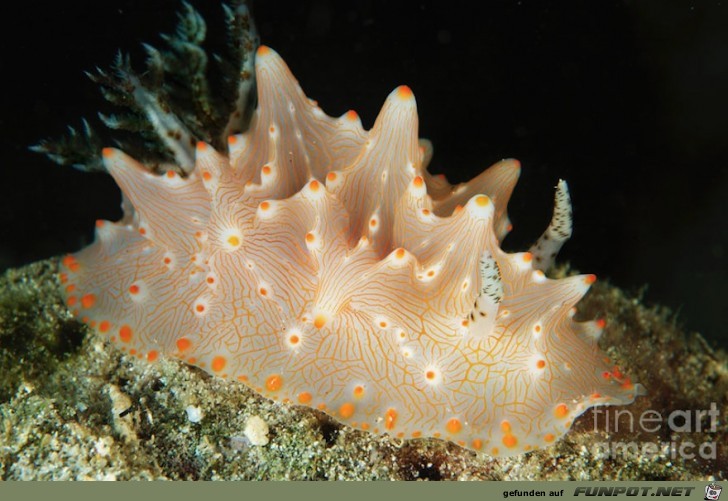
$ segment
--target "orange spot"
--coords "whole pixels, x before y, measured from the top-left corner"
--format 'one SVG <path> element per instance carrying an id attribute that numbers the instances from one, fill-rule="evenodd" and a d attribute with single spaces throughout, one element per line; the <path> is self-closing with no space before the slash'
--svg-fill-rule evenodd
<path id="1" fill-rule="evenodd" d="M 326 405 L 325 403 L 321 403 L 319 404 L 318 404 L 317 408 L 322 411 L 326 409 Z"/>
<path id="2" fill-rule="evenodd" d="M 237 143 L 238 139 L 238 137 L 234 135 L 228 137 L 228 143 L 229 145 L 233 145 Z"/>
<path id="3" fill-rule="evenodd" d="M 461 323 L 463 327 L 467 327 L 469 325 L 469 321 L 466 319 L 467 320 L 463 320 Z"/>
<path id="4" fill-rule="evenodd" d="M 385 321 L 380 321 L 379 326 L 382 328 L 386 328 L 387 326 L 387 322 Z"/>
<path id="5" fill-rule="evenodd" d="M 187 361 L 189 364 L 194 365 L 197 363 L 197 359 L 194 357 L 190 357 Z M 206 364 L 202 363 L 198 366 L 203 367 Z"/>
<path id="6" fill-rule="evenodd" d="M 103 157 L 108 159 L 112 157 L 113 157 L 115 151 L 113 148 L 107 147 L 102 149 L 102 155 Z"/>
<path id="7" fill-rule="evenodd" d="M 490 203 L 490 198 L 484 195 L 478 195 L 475 200 L 476 205 L 480 206 L 481 207 L 485 207 L 489 205 Z"/>
<path id="8" fill-rule="evenodd" d="M 538 333 L 541 331 L 541 327 L 540 325 L 536 325 L 535 327 L 534 325 L 534 331 Z"/>
<path id="9" fill-rule="evenodd" d="M 398 432 L 396 436 L 398 438 L 404 438 L 404 432 Z"/>
<path id="10" fill-rule="evenodd" d="M 309 185 L 311 191 L 315 192 L 319 190 L 319 182 L 316 180 L 312 180 Z"/>
<path id="11" fill-rule="evenodd" d="M 494 456 L 497 456 L 499 453 L 499 449 L 497 447 L 493 447 L 491 450 L 491 454 Z"/>
<path id="12" fill-rule="evenodd" d="M 452 418 L 447 422 L 446 427 L 447 431 L 452 434 L 456 434 L 460 432 L 462 429 L 462 424 L 459 419 L 455 418 Z"/>
<path id="13" fill-rule="evenodd" d="M 315 241 L 315 237 L 314 234 L 309 232 L 309 233 L 306 234 L 305 239 L 308 243 L 312 243 Z"/>
<path id="14" fill-rule="evenodd" d="M 213 284 L 215 280 L 214 279 L 213 277 L 207 277 L 206 281 L 207 281 L 208 284 Z"/>
<path id="15" fill-rule="evenodd" d="M 78 300 L 76 296 L 71 296 L 67 298 L 67 305 L 73 307 L 71 306 L 75 306 Z"/>
<path id="16" fill-rule="evenodd" d="M 123 342 L 128 343 L 131 341 L 132 337 L 132 329 L 127 325 L 122 325 L 120 329 L 119 330 L 119 337 Z"/>
<path id="17" fill-rule="evenodd" d="M 428 371 L 425 373 L 425 377 L 430 380 L 431 380 L 435 379 L 436 373 L 435 375 L 435 371 Z"/>
<path id="18" fill-rule="evenodd" d="M 476 450 L 481 450 L 483 445 L 483 443 L 481 439 L 474 439 L 472 442 L 472 448 Z"/>
<path id="19" fill-rule="evenodd" d="M 353 391 L 354 396 L 357 398 L 361 398 L 364 394 L 364 388 L 361 386 L 356 386 Z"/>
<path id="20" fill-rule="evenodd" d="M 202 176 L 203 180 L 208 181 L 210 181 L 212 178 L 212 174 L 208 171 L 203 171 Z"/>
<path id="21" fill-rule="evenodd" d="M 89 323 L 89 317 L 87 316 L 83 316 L 85 317 L 82 317 L 81 321 L 84 323 Z"/>
<path id="22" fill-rule="evenodd" d="M 247 382 L 248 380 L 248 379 L 247 375 L 241 375 L 237 377 L 238 380 L 242 382 Z"/>
<path id="23" fill-rule="evenodd" d="M 398 415 L 395 409 L 390 408 L 386 411 L 385 416 L 385 420 L 384 425 L 387 430 L 391 430 L 395 427 Z"/>
<path id="24" fill-rule="evenodd" d="M 268 47 L 264 45 L 260 45 L 257 50 L 256 55 L 259 56 L 263 56 L 268 54 L 271 52 L 269 47 Z"/>
<path id="25" fill-rule="evenodd" d="M 73 255 L 68 255 L 63 258 L 62 263 L 65 266 L 74 272 L 78 270 L 80 266 Z"/>
<path id="26" fill-rule="evenodd" d="M 421 188 L 423 186 L 424 182 L 423 178 L 420 176 L 416 176 L 413 181 L 413 185 L 417 188 Z"/>
<path id="27" fill-rule="evenodd" d="M 202 141 L 198 141 L 196 145 L 197 150 L 201 152 L 206 150 L 207 149 L 207 145 L 206 143 Z"/>
<path id="28" fill-rule="evenodd" d="M 555 407 L 554 413 L 555 417 L 560 418 L 565 418 L 568 414 L 568 407 L 564 404 L 560 404 Z"/>
<path id="29" fill-rule="evenodd" d="M 538 369 L 542 369 L 546 366 L 546 362 L 543 360 L 538 360 L 536 364 L 536 366 Z"/>
<path id="30" fill-rule="evenodd" d="M 269 175 L 271 172 L 271 167 L 267 165 L 266 165 L 262 167 L 262 174 L 267 175 Z"/>
<path id="31" fill-rule="evenodd" d="M 271 133 L 275 133 L 275 127 L 273 126 L 271 126 L 269 130 L 270 132 Z"/>
<path id="32" fill-rule="evenodd" d="M 146 233 L 146 229 L 144 227 L 140 227 L 139 230 L 138 229 L 140 235 L 144 236 Z"/>
<path id="33" fill-rule="evenodd" d="M 395 257 L 398 259 L 403 259 L 405 256 L 405 250 L 402 248 L 398 248 L 395 252 Z"/>
<path id="34" fill-rule="evenodd" d="M 373 217 L 370 221 L 370 226 L 372 227 L 376 227 L 377 223 L 377 220 L 374 218 Z"/>
<path id="35" fill-rule="evenodd" d="M 205 308 L 205 306 L 201 304 L 197 304 L 195 310 L 200 313 L 204 312 Z"/>
<path id="36" fill-rule="evenodd" d="M 63 284 L 67 283 L 68 279 L 68 275 L 64 272 L 63 272 L 59 274 L 59 276 L 60 282 Z"/>
<path id="37" fill-rule="evenodd" d="M 370 427 L 369 423 L 361 423 L 361 426 L 362 430 L 368 430 Z"/>
<path id="38" fill-rule="evenodd" d="M 270 203 L 267 201 L 262 201 L 260 205 L 260 209 L 264 211 L 268 210 L 270 207 Z"/>
<path id="39" fill-rule="evenodd" d="M 347 110 L 346 117 L 347 119 L 352 121 L 357 120 L 358 116 L 357 112 L 353 110 L 349 110 L 348 112 Z"/>
<path id="40" fill-rule="evenodd" d="M 166 256 L 163 260 L 164 264 L 168 265 L 171 264 L 171 258 L 167 257 Z"/>
<path id="41" fill-rule="evenodd" d="M 398 87 L 397 92 L 397 96 L 401 99 L 409 99 L 413 97 L 413 93 L 411 89 L 407 86 L 406 85 L 402 85 Z"/>
<path id="42" fill-rule="evenodd" d="M 69 284 L 65 289 L 67 293 L 71 293 L 75 291 L 76 287 L 76 285 L 74 284 Z"/>
<path id="43" fill-rule="evenodd" d="M 430 215 L 430 211 L 427 209 L 422 209 L 422 214 L 426 216 Z"/>
<path id="44" fill-rule="evenodd" d="M 240 244 L 240 238 L 234 235 L 232 236 L 230 236 L 227 241 L 230 246 L 235 247 L 239 246 Z"/>
<path id="45" fill-rule="evenodd" d="M 612 375 L 617 379 L 621 379 L 624 377 L 620 370 L 617 366 L 615 366 L 612 371 Z"/>
<path id="46" fill-rule="evenodd" d="M 589 397 L 593 400 L 595 400 L 601 398 L 601 394 L 599 393 L 594 393 Z"/>
<path id="47" fill-rule="evenodd" d="M 212 359 L 211 367 L 213 371 L 218 372 L 222 371 L 225 367 L 227 362 L 226 358 L 222 356 L 217 356 Z"/>
<path id="48" fill-rule="evenodd" d="M 548 433 L 544 436 L 544 440 L 548 443 L 554 442 L 555 438 L 554 434 L 550 433 Z"/>
<path id="49" fill-rule="evenodd" d="M 181 338 L 176 341 L 176 345 L 179 351 L 185 351 L 191 347 L 191 341 L 187 338 L 182 337 L 184 338 Z"/>
<path id="50" fill-rule="evenodd" d="M 327 175 L 327 180 L 331 182 L 335 181 L 337 178 L 337 176 L 335 172 L 329 172 Z"/>
<path id="51" fill-rule="evenodd" d="M 597 279 L 596 275 L 593 274 L 589 274 L 584 278 L 584 282 L 588 285 L 590 285 L 594 283 Z"/>
<path id="52" fill-rule="evenodd" d="M 166 176 L 171 179 L 172 177 L 173 179 L 176 175 L 177 174 L 173 171 L 170 170 L 166 172 Z"/>
<path id="53" fill-rule="evenodd" d="M 265 288 L 260 288 L 260 290 L 259 291 L 262 296 L 266 296 L 268 292 L 267 291 Z"/>
<path id="54" fill-rule="evenodd" d="M 414 438 L 418 438 L 421 437 L 422 434 L 421 431 L 415 431 L 412 433 L 412 437 Z"/>
<path id="55" fill-rule="evenodd" d="M 606 320 L 602 318 L 603 319 L 600 319 L 596 320 L 596 324 L 598 328 L 603 329 L 605 328 L 606 324 Z"/>
<path id="56" fill-rule="evenodd" d="M 529 252 L 527 252 L 523 254 L 523 260 L 524 262 L 528 262 L 532 261 L 533 257 L 533 255 Z"/>
<path id="57" fill-rule="evenodd" d="M 96 220 L 95 224 L 96 228 L 102 228 L 104 226 L 105 222 L 106 221 L 102 220 L 98 219 L 100 220 Z"/>
<path id="58" fill-rule="evenodd" d="M 283 380 L 280 375 L 270 375 L 266 380 L 266 387 L 269 391 L 274 392 L 280 390 L 283 384 Z"/>
<path id="59" fill-rule="evenodd" d="M 81 299 L 81 303 L 82 307 L 87 309 L 93 307 L 96 301 L 96 296 L 93 294 L 85 294 Z"/>
<path id="60" fill-rule="evenodd" d="M 462 211 L 463 207 L 463 206 L 459 204 L 455 206 L 454 213 L 458 213 L 458 212 Z"/>
<path id="61" fill-rule="evenodd" d="M 326 317 L 320 314 L 315 317 L 314 322 L 314 326 L 319 329 L 321 329 L 326 323 Z"/>
<path id="62" fill-rule="evenodd" d="M 105 320 L 104 320 L 100 322 L 99 327 L 99 331 L 103 333 L 105 333 L 110 330 L 111 325 L 109 321 Z"/>
<path id="63" fill-rule="evenodd" d="M 137 351 L 134 349 L 130 349 L 129 354 L 133 356 L 134 355 L 136 355 Z"/>
<path id="64" fill-rule="evenodd" d="M 156 360 L 157 360 L 159 354 L 158 353 L 156 350 L 151 350 L 147 355 L 147 359 L 149 362 L 153 362 Z"/>
<path id="65" fill-rule="evenodd" d="M 129 288 L 129 293 L 133 295 L 138 294 L 140 290 L 139 286 L 135 284 L 132 284 Z"/>
<path id="66" fill-rule="evenodd" d="M 502 439 L 502 443 L 508 448 L 512 448 L 516 446 L 518 442 L 515 436 L 510 433 L 508 433 L 504 435 Z"/>
<path id="67" fill-rule="evenodd" d="M 605 379 L 610 379 L 611 377 L 611 373 L 609 371 L 605 371 L 602 373 L 602 377 Z"/>
<path id="68" fill-rule="evenodd" d="M 300 339 L 300 337 L 294 334 L 289 337 L 289 343 L 293 345 L 295 345 L 299 343 Z"/>
<path id="69" fill-rule="evenodd" d="M 340 414 L 342 418 L 347 419 L 354 415 L 355 410 L 355 406 L 351 403 L 346 402 L 339 409 L 339 414 Z"/>
<path id="70" fill-rule="evenodd" d="M 629 378 L 626 378 L 622 384 L 620 388 L 628 390 L 634 388 L 634 386 L 633 384 Z"/>
<path id="71" fill-rule="evenodd" d="M 503 420 L 505 421 L 502 421 L 500 426 L 503 433 L 510 433 L 512 430 L 511 424 L 507 420 Z"/>

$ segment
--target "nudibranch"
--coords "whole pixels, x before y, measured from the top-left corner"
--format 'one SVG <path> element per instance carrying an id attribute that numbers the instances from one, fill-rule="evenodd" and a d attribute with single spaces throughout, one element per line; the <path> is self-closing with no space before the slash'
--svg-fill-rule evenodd
<path id="1" fill-rule="evenodd" d="M 551 280 L 542 272 L 571 232 L 571 207 L 565 182 L 558 183 L 553 223 L 530 252 L 507 254 L 498 245 L 510 228 L 505 208 L 521 170 L 517 160 L 502 160 L 468 183 L 454 187 L 426 170 L 432 146 L 418 138 L 418 117 L 413 92 L 404 85 L 391 92 L 371 130 L 366 131 L 354 110 L 334 119 L 305 95 L 281 58 L 271 48 L 260 46 L 254 63 L 260 102 L 247 132 L 229 137 L 229 152 L 218 152 L 206 143 L 197 143 L 194 169 L 182 177 L 171 167 L 164 176 L 155 175 L 120 150 L 104 149 L 105 165 L 122 190 L 124 215 L 120 222 L 97 221 L 95 243 L 62 260 L 65 301 L 74 314 L 127 353 L 152 362 L 162 356 L 174 357 L 223 378 L 238 380 L 268 398 L 318 409 L 354 428 L 401 438 L 436 437 L 495 456 L 510 456 L 551 444 L 568 431 L 574 419 L 591 406 L 629 403 L 643 390 L 611 364 L 596 344 L 604 321 L 574 322 L 574 307 L 596 279 L 592 274 Z"/>

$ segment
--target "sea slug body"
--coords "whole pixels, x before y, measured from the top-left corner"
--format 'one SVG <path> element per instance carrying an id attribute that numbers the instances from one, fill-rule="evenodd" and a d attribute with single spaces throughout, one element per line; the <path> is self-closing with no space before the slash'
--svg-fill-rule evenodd
<path id="1" fill-rule="evenodd" d="M 468 183 L 454 187 L 425 170 L 432 152 L 428 142 L 419 140 L 415 96 L 406 85 L 392 91 L 372 129 L 365 132 L 355 111 L 331 118 L 303 93 L 281 58 L 269 47 L 258 48 L 255 67 L 260 102 L 247 133 L 229 137 L 229 152 L 218 152 L 206 143 L 197 143 L 195 168 L 184 178 L 171 169 L 158 177 L 120 151 L 108 148 L 103 152 L 106 167 L 124 192 L 124 217 L 118 222 L 98 221 L 94 244 L 62 260 L 65 301 L 76 316 L 131 355 L 154 362 L 161 356 L 175 357 L 223 378 L 238 380 L 271 399 L 317 408 L 351 427 L 402 438 L 437 437 L 496 456 L 510 456 L 551 444 L 568 431 L 574 418 L 593 405 L 629 403 L 643 390 L 614 367 L 596 345 L 603 321 L 575 322 L 572 309 L 596 278 L 587 274 L 556 280 L 547 279 L 537 261 L 552 256 L 570 232 L 570 207 L 565 183 L 560 183 L 554 221 L 531 253 L 505 254 L 498 245 L 510 228 L 505 209 L 521 168 L 516 160 L 501 161 Z"/>

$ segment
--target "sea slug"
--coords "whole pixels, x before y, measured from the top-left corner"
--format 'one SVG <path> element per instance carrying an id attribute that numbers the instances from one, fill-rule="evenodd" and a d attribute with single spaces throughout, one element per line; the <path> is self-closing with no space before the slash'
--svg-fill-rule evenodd
<path id="1" fill-rule="evenodd" d="M 643 389 L 620 372 L 596 346 L 604 321 L 574 322 L 575 305 L 596 279 L 592 274 L 549 280 L 543 271 L 572 230 L 567 184 L 559 182 L 553 223 L 530 252 L 505 254 L 498 243 L 510 229 L 505 207 L 521 170 L 517 160 L 502 160 L 468 183 L 454 187 L 425 170 L 432 151 L 428 142 L 419 140 L 416 104 L 412 91 L 404 85 L 391 92 L 372 129 L 365 132 L 355 111 L 331 118 L 305 95 L 281 58 L 271 48 L 260 46 L 254 63 L 260 101 L 247 133 L 229 136 L 229 152 L 215 151 L 209 143 L 197 143 L 195 168 L 184 177 L 173 167 L 160 177 L 117 149 L 103 149 L 104 164 L 123 191 L 124 217 L 118 222 L 98 221 L 94 244 L 62 259 L 65 301 L 76 316 L 131 355 L 153 362 L 162 356 L 175 357 L 221 377 L 240 381 L 273 400 L 314 407 L 355 428 L 402 438 L 437 437 L 495 456 L 509 456 L 545 446 L 567 433 L 575 417 L 594 405 L 630 403 Z"/>

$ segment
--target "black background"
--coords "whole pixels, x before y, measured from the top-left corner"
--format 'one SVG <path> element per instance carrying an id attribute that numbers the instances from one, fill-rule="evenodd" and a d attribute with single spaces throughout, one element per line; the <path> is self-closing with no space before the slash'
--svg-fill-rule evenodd
<path id="1" fill-rule="evenodd" d="M 554 185 L 560 177 L 568 180 L 574 205 L 575 233 L 560 255 L 582 272 L 592 272 L 634 293 L 647 283 L 645 301 L 669 306 L 688 329 L 700 331 L 715 343 L 726 343 L 728 223 L 728 7 L 723 1 L 605 1 L 583 2 L 525 1 L 448 2 L 320 1 L 279 2 L 258 0 L 253 7 L 261 39 L 284 57 L 306 92 L 331 116 L 355 109 L 369 128 L 388 93 L 398 85 L 407 83 L 415 93 L 420 114 L 420 135 L 432 140 L 436 149 L 431 171 L 445 173 L 451 182 L 465 181 L 502 157 L 520 158 L 524 169 L 509 209 L 515 228 L 503 245 L 508 251 L 525 250 L 542 232 L 550 218 Z M 79 125 L 81 117 L 93 117 L 98 110 L 111 111 L 82 71 L 110 65 L 117 48 L 131 53 L 141 68 L 141 41 L 162 46 L 157 34 L 174 30 L 177 0 L 99 2 L 15 2 L 4 6 L 1 71 L 2 79 L 0 210 L 0 269 L 79 249 L 92 239 L 94 219 L 118 219 L 120 195 L 112 180 L 104 174 L 87 174 L 56 165 L 26 148 L 43 137 L 58 137 L 67 125 Z M 208 21 L 208 36 L 213 45 L 222 41 L 222 13 L 217 1 L 193 1 Z"/>

